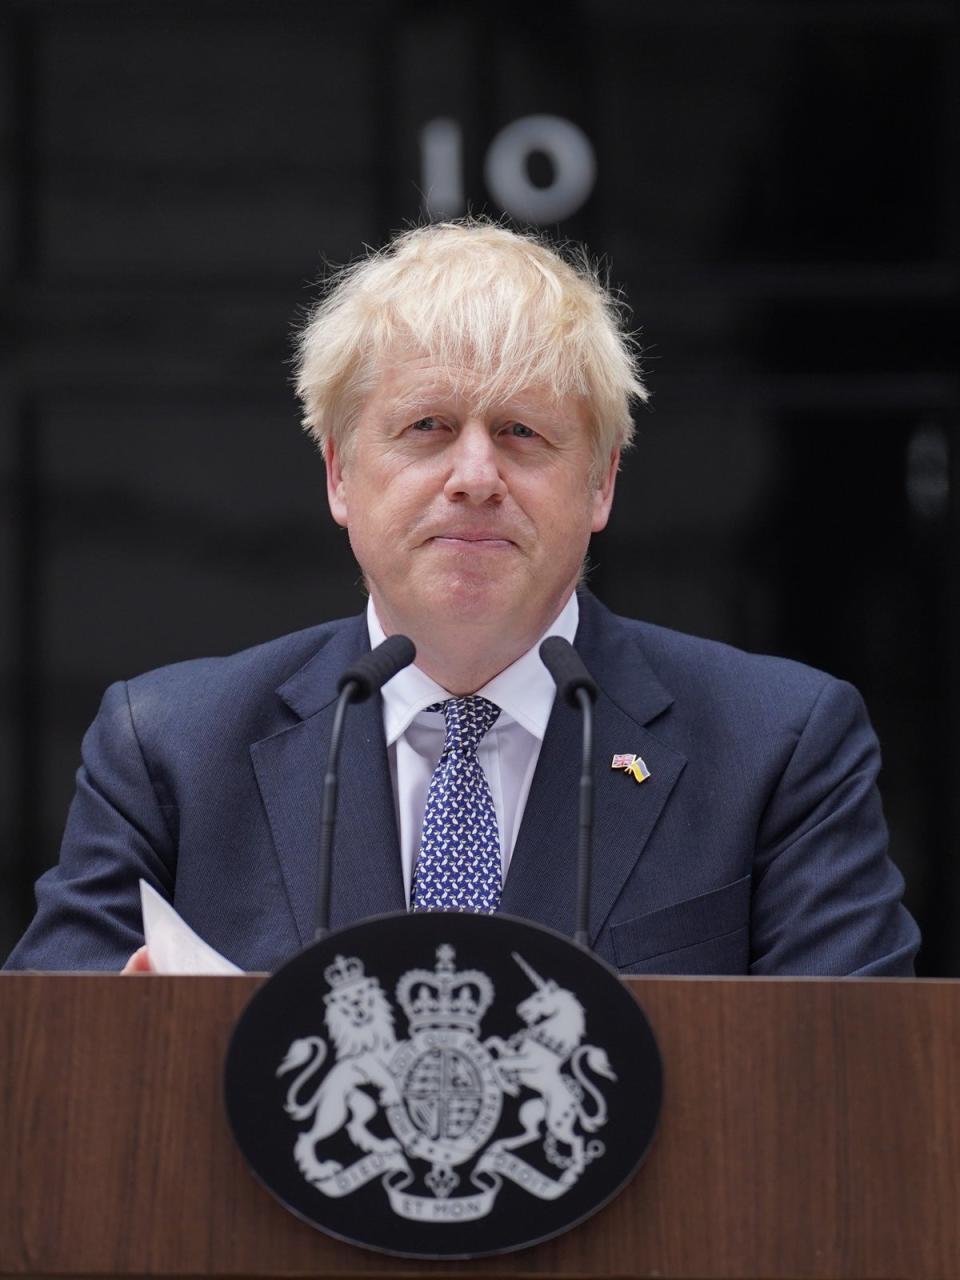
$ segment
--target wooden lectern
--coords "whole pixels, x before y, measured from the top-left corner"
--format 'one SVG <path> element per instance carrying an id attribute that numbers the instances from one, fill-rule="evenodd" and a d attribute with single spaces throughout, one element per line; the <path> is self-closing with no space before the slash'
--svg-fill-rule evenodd
<path id="1" fill-rule="evenodd" d="M 960 1276 L 960 981 L 650 978 L 629 980 L 661 1043 L 665 1080 L 661 1125 L 647 1161 L 619 1199 L 565 1236 L 519 1253 L 471 1262 L 420 1263 L 382 1256 L 333 1241 L 286 1213 L 249 1173 L 228 1132 L 221 1097 L 222 1062 L 231 1026 L 262 978 L 184 978 L 0 974 L 0 1277 L 353 1277 L 386 1275 L 747 1278 L 771 1280 L 949 1280 Z"/>

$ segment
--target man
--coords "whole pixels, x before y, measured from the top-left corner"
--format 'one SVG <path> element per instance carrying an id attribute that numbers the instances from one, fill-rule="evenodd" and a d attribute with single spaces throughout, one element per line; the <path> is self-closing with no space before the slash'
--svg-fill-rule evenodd
<path id="1" fill-rule="evenodd" d="M 111 688 L 88 735 L 59 865 L 38 882 L 38 916 L 10 960 L 11 967 L 121 967 L 141 943 L 137 879 L 150 881 L 212 945 L 245 968 L 272 969 L 312 938 L 319 797 L 339 672 L 365 649 L 397 631 L 413 638 L 418 659 L 347 720 L 332 890 L 333 926 L 392 909 L 502 910 L 573 931 L 579 725 L 575 713 L 559 704 L 536 649 L 547 633 L 572 639 L 600 687 L 596 731 L 596 827 L 590 935 L 599 954 L 625 973 L 910 974 L 918 931 L 900 904 L 902 881 L 889 859 L 877 790 L 878 747 L 856 692 L 819 672 L 614 617 L 577 585 L 590 534 L 607 524 L 621 451 L 631 441 L 630 401 L 646 397 L 614 302 L 585 263 L 571 264 L 542 243 L 487 223 L 461 222 L 410 231 L 342 275 L 303 333 L 299 385 L 307 426 L 325 452 L 331 513 L 347 531 L 370 593 L 366 617 L 321 626 L 228 658 L 181 664 Z M 141 950 L 131 967 L 149 967 Z"/>

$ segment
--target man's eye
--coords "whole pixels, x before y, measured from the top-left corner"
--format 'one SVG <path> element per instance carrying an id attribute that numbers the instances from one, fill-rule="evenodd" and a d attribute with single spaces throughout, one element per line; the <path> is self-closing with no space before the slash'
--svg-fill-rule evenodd
<path id="1" fill-rule="evenodd" d="M 411 429 L 415 431 L 424 432 L 430 432 L 436 429 L 439 425 L 438 421 L 435 417 L 429 416 L 420 419 L 411 424 Z"/>
<path id="2" fill-rule="evenodd" d="M 515 422 L 509 425 L 508 432 L 513 436 L 519 438 L 531 438 L 535 437 L 537 433 L 523 423 Z"/>

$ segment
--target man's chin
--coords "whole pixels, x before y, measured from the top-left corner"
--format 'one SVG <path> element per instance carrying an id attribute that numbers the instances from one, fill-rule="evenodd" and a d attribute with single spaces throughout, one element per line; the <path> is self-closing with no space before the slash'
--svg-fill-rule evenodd
<path id="1" fill-rule="evenodd" d="M 515 597 L 506 589 L 502 581 L 488 580 L 483 581 L 455 582 L 434 597 L 432 611 L 438 623 L 442 625 L 455 627 L 458 622 L 470 621 L 474 624 L 499 617 L 505 621 L 511 617 L 513 612 L 510 602 Z"/>
<path id="2" fill-rule="evenodd" d="M 529 589 L 520 590 L 505 574 L 438 574 L 433 576 L 427 589 L 420 598 L 420 605 L 408 610 L 408 615 L 415 619 L 421 632 L 440 633 L 455 637 L 458 630 L 465 628 L 508 628 L 529 601 Z"/>

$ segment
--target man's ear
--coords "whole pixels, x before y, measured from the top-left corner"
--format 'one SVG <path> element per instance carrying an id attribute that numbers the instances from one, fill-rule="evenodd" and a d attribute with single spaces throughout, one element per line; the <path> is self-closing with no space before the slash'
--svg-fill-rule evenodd
<path id="1" fill-rule="evenodd" d="M 337 524 L 345 528 L 348 526 L 348 506 L 346 494 L 347 488 L 341 458 L 341 452 L 331 438 L 325 444 L 324 452 L 327 480 L 328 504 L 333 518 Z"/>
<path id="2" fill-rule="evenodd" d="M 614 449 L 611 455 L 609 463 L 603 476 L 595 491 L 593 517 L 591 528 L 594 533 L 600 532 L 607 524 L 614 496 L 616 478 L 620 460 L 620 449 Z"/>

